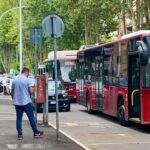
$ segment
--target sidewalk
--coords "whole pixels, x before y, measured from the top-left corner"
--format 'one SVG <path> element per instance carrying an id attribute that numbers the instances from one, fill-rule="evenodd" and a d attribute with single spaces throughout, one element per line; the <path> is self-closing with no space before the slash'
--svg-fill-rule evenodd
<path id="1" fill-rule="evenodd" d="M 0 145 L 0 150 L 83 150 L 83 148 L 82 148 L 72 141 L 60 133 L 60 137 L 57 141 L 56 134 L 56 133 L 55 129 L 50 126 L 46 127 L 38 127 L 45 132 L 42 138 L 37 139 L 33 138 L 33 134 L 27 118 L 25 114 L 24 113 L 23 124 L 23 133 L 24 137 L 23 140 L 18 140 L 17 138 L 15 122 L 16 119 L 15 110 L 10 100 L 10 97 L 8 96 L 2 96 L 1 94 L 0 99 Z"/>

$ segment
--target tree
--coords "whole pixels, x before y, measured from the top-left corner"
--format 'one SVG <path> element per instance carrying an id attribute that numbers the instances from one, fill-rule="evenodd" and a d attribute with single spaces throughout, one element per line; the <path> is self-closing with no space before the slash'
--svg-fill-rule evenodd
<path id="1" fill-rule="evenodd" d="M 132 20 L 133 31 L 141 29 L 148 29 L 150 25 L 150 1 L 148 0 L 97 0 L 62 0 L 64 1 L 56 0 L 22 0 L 24 6 L 28 6 L 28 8 L 23 8 L 23 54 L 24 64 L 32 69 L 34 68 L 34 48 L 31 48 L 29 43 L 30 39 L 29 34 L 31 28 L 42 28 L 42 21 L 45 17 L 51 13 L 55 13 L 61 16 L 65 24 L 65 31 L 62 37 L 58 41 L 58 46 L 57 50 L 74 49 L 78 49 L 82 45 L 89 45 L 93 44 L 98 43 L 104 40 L 108 40 L 111 38 L 110 33 L 119 29 L 119 25 L 120 23 L 124 34 L 127 32 L 126 27 L 126 22 L 127 18 Z M 1 64 L 7 73 L 11 67 L 18 68 L 19 64 L 19 23 L 19 10 L 16 10 L 9 13 L 4 17 L 0 23 L 0 46 Z M 39 61 L 40 62 L 47 58 L 49 52 L 53 50 L 52 40 L 44 35 L 43 36 L 43 40 L 42 47 L 40 47 L 38 51 Z M 0 0 L 0 14 L 11 8 L 19 6 L 19 0 Z"/>
<path id="2" fill-rule="evenodd" d="M 131 24 L 132 28 L 131 31 L 135 31 L 145 29 L 149 29 L 150 25 L 150 1 L 148 0 L 122 0 L 120 5 L 122 6 L 122 11 L 120 11 L 120 15 L 122 19 L 122 21 L 121 21 L 123 25 L 122 24 L 123 33 L 126 34 L 127 26 L 126 28 L 126 23 L 127 19 L 130 19 L 131 20 Z"/>

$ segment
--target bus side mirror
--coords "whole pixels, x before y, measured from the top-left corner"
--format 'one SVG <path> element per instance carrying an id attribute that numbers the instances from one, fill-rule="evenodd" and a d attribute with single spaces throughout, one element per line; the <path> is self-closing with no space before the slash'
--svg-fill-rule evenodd
<path id="1" fill-rule="evenodd" d="M 149 58 L 148 50 L 147 46 L 144 42 L 140 40 L 141 41 L 137 41 L 136 43 L 136 47 L 137 46 L 140 59 L 140 63 L 142 66 L 146 66 L 148 64 Z"/>

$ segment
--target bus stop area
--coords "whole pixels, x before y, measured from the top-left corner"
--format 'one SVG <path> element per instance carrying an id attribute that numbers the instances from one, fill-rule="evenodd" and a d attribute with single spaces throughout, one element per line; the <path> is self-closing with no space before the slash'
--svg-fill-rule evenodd
<path id="1" fill-rule="evenodd" d="M 33 137 L 33 134 L 27 118 L 25 114 L 24 113 L 23 122 L 23 138 L 22 140 L 18 140 L 17 138 L 16 125 L 16 120 L 15 109 L 12 104 L 10 96 L 6 96 L 0 95 L 0 130 L 1 128 L 0 137 L 0 150 L 14 150 L 12 149 L 19 150 L 30 150 L 28 149 L 35 150 L 33 149 L 39 150 L 37 149 L 46 150 L 71 150 L 80 150 L 84 149 L 82 148 L 78 145 L 60 133 L 58 140 L 56 135 L 56 131 L 53 127 L 49 126 L 46 126 L 44 127 L 40 125 L 39 128 L 44 131 L 44 133 L 43 137 L 37 138 L 37 139 Z M 38 123 L 42 121 L 38 120 Z"/>

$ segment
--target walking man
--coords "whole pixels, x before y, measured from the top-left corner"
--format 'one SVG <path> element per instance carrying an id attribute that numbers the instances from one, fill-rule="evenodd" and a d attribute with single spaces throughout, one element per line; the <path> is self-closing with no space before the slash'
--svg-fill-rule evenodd
<path id="1" fill-rule="evenodd" d="M 28 68 L 24 67 L 20 75 L 17 76 L 14 80 L 12 84 L 12 95 L 13 105 L 15 106 L 17 119 L 16 120 L 16 127 L 18 134 L 18 139 L 23 139 L 22 125 L 22 121 L 23 113 L 24 111 L 26 113 L 33 131 L 33 135 L 35 138 L 40 137 L 43 135 L 43 131 L 39 131 L 37 128 L 37 127 L 34 116 L 32 100 L 30 95 L 34 93 L 34 83 L 28 78 L 30 70 Z"/>

